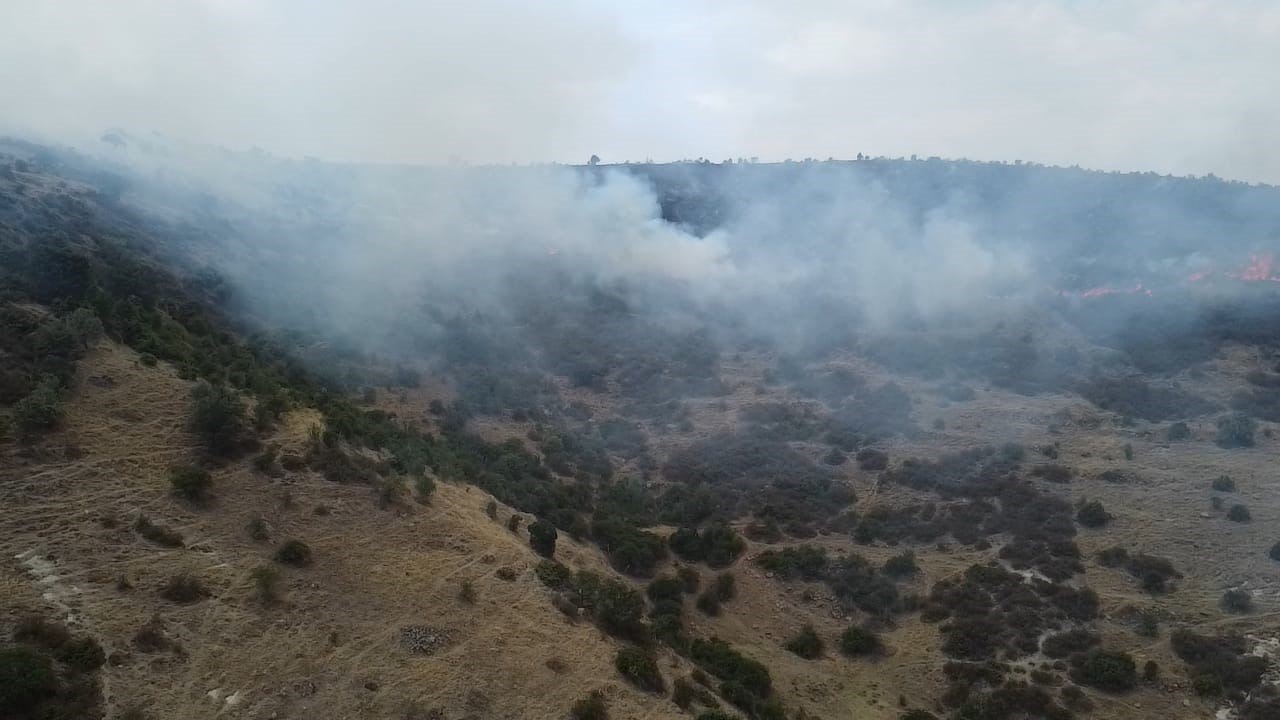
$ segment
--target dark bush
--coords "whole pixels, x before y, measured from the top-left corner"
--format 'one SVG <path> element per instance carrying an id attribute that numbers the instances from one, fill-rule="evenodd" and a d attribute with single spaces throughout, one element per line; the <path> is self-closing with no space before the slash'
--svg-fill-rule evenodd
<path id="1" fill-rule="evenodd" d="M 1078 628 L 1048 636 L 1041 642 L 1041 650 L 1046 656 L 1056 659 L 1064 658 L 1074 654 L 1083 652 L 1102 643 L 1098 633 L 1082 628 Z"/>
<path id="2" fill-rule="evenodd" d="M 785 649 L 802 658 L 809 659 L 815 659 L 823 654 L 824 643 L 811 625 L 806 625 L 784 645 Z"/>
<path id="3" fill-rule="evenodd" d="M 1092 500 L 1084 503 L 1079 508 L 1076 515 L 1077 521 L 1083 526 L 1091 528 L 1103 527 L 1110 522 L 1111 518 L 1110 514 L 1105 510 L 1101 502 L 1096 500 Z"/>
<path id="4" fill-rule="evenodd" d="M 654 657 L 650 652 L 635 646 L 628 646 L 619 650 L 615 658 L 615 668 L 624 678 L 637 687 L 650 692 L 661 693 L 665 690 L 665 684 Z"/>
<path id="5" fill-rule="evenodd" d="M 1253 608 L 1252 597 L 1248 590 L 1241 589 L 1232 589 L 1225 592 L 1222 597 L 1220 603 L 1223 610 L 1229 613 L 1240 614 L 1245 614 L 1251 612 Z"/>
<path id="6" fill-rule="evenodd" d="M 550 560 L 541 560 L 535 568 L 535 574 L 544 585 L 553 590 L 563 590 L 571 586 L 573 578 L 572 572 L 566 565 Z"/>
<path id="7" fill-rule="evenodd" d="M 143 538 L 162 546 L 171 548 L 182 547 L 184 542 L 181 534 L 165 527 L 154 523 L 145 515 L 139 515 L 133 525 L 133 529 Z"/>
<path id="8" fill-rule="evenodd" d="M 1175 653 L 1193 668 L 1198 692 L 1202 684 L 1213 695 L 1223 688 L 1243 691 L 1254 687 L 1260 681 L 1267 666 L 1266 659 L 1249 654 L 1247 641 L 1237 636 L 1213 636 L 1201 635 L 1187 629 L 1176 629 L 1170 635 L 1170 642 Z"/>
<path id="9" fill-rule="evenodd" d="M 686 594 L 693 594 L 698 591 L 700 583 L 700 575 L 696 569 L 686 566 L 682 566 L 677 569 L 677 576 L 681 583 L 683 590 Z"/>
<path id="10" fill-rule="evenodd" d="M 210 491 L 212 487 L 212 479 L 209 472 L 199 467 L 188 465 L 174 467 L 170 471 L 170 483 L 174 494 L 194 504 L 202 504 L 208 500 Z"/>
<path id="11" fill-rule="evenodd" d="M 1255 443 L 1256 422 L 1249 415 L 1239 412 L 1235 412 L 1220 418 L 1217 422 L 1217 444 L 1222 447 L 1229 448 L 1252 447 Z"/>
<path id="12" fill-rule="evenodd" d="M 1095 649 L 1074 659 L 1072 676 L 1076 682 L 1108 692 L 1116 693 L 1131 690 L 1136 684 L 1137 675 L 1135 662 L 1131 656 L 1124 652 Z"/>
<path id="13" fill-rule="evenodd" d="M 71 633 L 62 623 L 48 621 L 41 617 L 32 615 L 24 618 L 17 623 L 13 632 L 13 640 L 18 643 L 34 645 L 47 649 L 55 649 L 60 647 L 71 640 Z"/>
<path id="14" fill-rule="evenodd" d="M 539 554 L 547 558 L 553 557 L 555 551 L 558 534 L 554 525 L 544 519 L 540 518 L 528 526 L 530 546 Z"/>
<path id="15" fill-rule="evenodd" d="M 1274 561 L 1280 562 L 1280 542 L 1275 542 L 1271 547 L 1267 555 Z"/>
<path id="16" fill-rule="evenodd" d="M 813 545 L 801 545 L 777 550 L 767 550 L 756 557 L 755 561 L 757 565 L 781 579 L 788 580 L 798 578 L 811 581 L 824 579 L 828 566 L 828 557 L 825 548 Z"/>
<path id="17" fill-rule="evenodd" d="M 97 640 L 88 636 L 82 636 L 70 640 L 62 644 L 54 650 L 54 657 L 65 664 L 82 672 L 91 672 L 102 666 L 106 660 L 106 654 Z"/>
<path id="18" fill-rule="evenodd" d="M 1211 486 L 1214 491 L 1221 492 L 1231 493 L 1236 491 L 1236 485 L 1233 479 L 1227 475 L 1222 475 L 1212 481 Z"/>
<path id="19" fill-rule="evenodd" d="M 202 382 L 193 391 L 195 406 L 192 419 L 192 428 L 202 439 L 211 451 L 217 454 L 228 454 L 234 450 L 245 427 L 245 406 L 239 395 L 229 387 L 224 385 L 214 385 Z"/>
<path id="20" fill-rule="evenodd" d="M 1251 513 L 1245 505 L 1241 504 L 1234 504 L 1228 511 L 1226 517 L 1230 520 L 1236 522 L 1249 522 L 1251 519 Z"/>
<path id="21" fill-rule="evenodd" d="M 30 710 L 42 699 L 50 695 L 56 690 L 57 682 L 52 663 L 48 657 L 27 646 L 0 648 L 0 709 L 6 714 L 12 713 L 17 716 Z"/>
<path id="22" fill-rule="evenodd" d="M 1031 475 L 1038 477 L 1047 481 L 1059 484 L 1064 484 L 1070 482 L 1075 472 L 1070 468 L 1060 464 L 1050 463 L 1036 466 L 1031 470 Z"/>
<path id="23" fill-rule="evenodd" d="M 758 698 L 767 698 L 771 693 L 771 679 L 768 669 L 762 664 L 741 654 L 724 641 L 714 637 L 710 640 L 698 639 L 693 640 L 690 646 L 689 657 L 702 668 L 723 681 L 737 685 Z"/>
<path id="24" fill-rule="evenodd" d="M 277 562 L 299 568 L 308 566 L 312 563 L 313 557 L 310 547 L 304 542 L 298 539 L 290 539 L 281 545 L 277 550 L 274 557 Z"/>
<path id="25" fill-rule="evenodd" d="M 884 470 L 888 465 L 888 455 L 883 451 L 872 448 L 865 448 L 857 452 L 855 459 L 860 469 L 867 471 L 877 471 Z"/>
<path id="26" fill-rule="evenodd" d="M 1149 660 L 1144 663 L 1142 675 L 1144 681 L 1149 682 L 1155 682 L 1159 677 L 1159 664 L 1154 660 Z"/>
<path id="27" fill-rule="evenodd" d="M 840 637 L 840 649 L 844 655 L 852 657 L 869 655 L 878 651 L 881 646 L 880 638 L 873 632 L 860 626 L 853 625 L 846 629 Z"/>
<path id="28" fill-rule="evenodd" d="M 887 575 L 897 578 L 907 577 L 915 574 L 918 569 L 915 559 L 915 555 L 913 551 L 907 550 L 886 560 L 881 570 Z"/>
<path id="29" fill-rule="evenodd" d="M 594 691 L 584 697 L 576 701 L 570 711 L 570 720 L 608 720 L 607 706 L 602 693 Z"/>
<path id="30" fill-rule="evenodd" d="M 160 596 L 165 599 L 180 604 L 188 604 L 200 601 L 210 594 L 199 579 L 187 573 L 181 573 L 171 577 L 164 587 L 160 590 Z"/>
<path id="31" fill-rule="evenodd" d="M 823 456 L 823 462 L 828 465 L 835 466 L 841 465 L 847 461 L 847 457 L 842 451 L 837 448 L 833 447 Z"/>
<path id="32" fill-rule="evenodd" d="M 1169 442 L 1179 442 L 1189 440 L 1192 435 L 1190 428 L 1185 422 L 1180 421 L 1174 423 L 1169 426 L 1166 432 L 1166 437 Z"/>
<path id="33" fill-rule="evenodd" d="M 65 413 L 57 380 L 51 377 L 44 377 L 33 390 L 14 405 L 12 413 L 12 422 L 22 437 L 30 438 L 55 429 L 61 422 Z"/>

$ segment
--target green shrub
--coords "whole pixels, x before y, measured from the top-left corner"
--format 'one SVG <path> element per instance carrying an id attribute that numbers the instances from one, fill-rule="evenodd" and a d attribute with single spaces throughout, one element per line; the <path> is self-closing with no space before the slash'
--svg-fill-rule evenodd
<path id="1" fill-rule="evenodd" d="M 54 651 L 54 657 L 65 664 L 82 672 L 91 672 L 102 666 L 106 660 L 106 654 L 98 641 L 89 636 L 81 636 L 70 640 L 57 647 Z"/>
<path id="2" fill-rule="evenodd" d="M 690 643 L 689 657 L 703 669 L 725 682 L 730 683 L 745 689 L 757 698 L 767 698 L 771 693 L 771 679 L 768 669 L 762 664 L 741 654 L 724 641 L 714 637 L 709 640 L 695 639 Z"/>
<path id="3" fill-rule="evenodd" d="M 277 562 L 299 568 L 309 566 L 313 560 L 311 548 L 304 542 L 298 539 L 290 539 L 281 545 L 277 550 L 274 557 Z"/>
<path id="4" fill-rule="evenodd" d="M 245 404 L 237 393 L 226 385 L 213 385 L 203 382 L 194 388 L 193 395 L 195 402 L 191 425 L 193 430 L 200 436 L 211 452 L 218 454 L 228 454 L 234 450 L 245 427 Z"/>
<path id="5" fill-rule="evenodd" d="M 650 692 L 661 693 L 665 690 L 664 680 L 658 668 L 656 660 L 652 654 L 645 650 L 634 646 L 628 646 L 619 650 L 615 658 L 615 668 L 624 678 L 637 687 Z"/>
<path id="6" fill-rule="evenodd" d="M 696 569 L 688 566 L 682 566 L 677 569 L 677 575 L 682 585 L 683 591 L 687 594 L 693 594 L 698 591 L 700 583 L 700 575 Z M 1277 543 L 1277 555 L 1280 555 L 1280 547 L 1280 543 Z M 1280 560 L 1280 556 L 1275 559 Z"/>
<path id="7" fill-rule="evenodd" d="M 281 575 L 278 569 L 269 565 L 262 565 L 253 569 L 250 576 L 254 584 L 256 599 L 265 604 L 273 604 L 280 599 L 279 584 Z"/>
<path id="8" fill-rule="evenodd" d="M 21 436 L 28 439 L 55 429 L 62 422 L 65 412 L 60 395 L 59 385 L 55 378 L 46 375 L 30 393 L 15 404 L 12 413 L 12 421 Z"/>
<path id="9" fill-rule="evenodd" d="M 1226 591 L 1221 598 L 1221 606 L 1223 610 L 1230 613 L 1241 614 L 1249 613 L 1253 609 L 1252 598 L 1251 594 L 1246 590 L 1237 588 Z"/>
<path id="10" fill-rule="evenodd" d="M 1166 437 L 1169 442 L 1179 442 L 1189 440 L 1192 435 L 1190 428 L 1185 422 L 1179 421 L 1170 425 L 1166 432 Z"/>
<path id="11" fill-rule="evenodd" d="M 1267 555 L 1274 561 L 1280 562 L 1280 542 L 1275 542 L 1271 547 Z"/>
<path id="12" fill-rule="evenodd" d="M 809 659 L 814 659 L 822 655 L 824 648 L 824 643 L 811 625 L 805 625 L 794 637 L 785 644 L 785 649 L 802 658 Z"/>
<path id="13" fill-rule="evenodd" d="M 1110 522 L 1111 518 L 1100 501 L 1093 500 L 1081 504 L 1077 512 L 1076 517 L 1077 522 L 1083 526 L 1091 528 L 1096 528 L 1104 526 Z"/>
<path id="14" fill-rule="evenodd" d="M 1222 475 L 1212 481 L 1211 486 L 1214 491 L 1221 492 L 1231 493 L 1236 491 L 1236 485 L 1233 479 L 1227 475 Z"/>
<path id="15" fill-rule="evenodd" d="M 415 479 L 415 488 L 418 502 L 428 504 L 436 488 L 435 480 L 430 475 L 422 474 Z"/>
<path id="16" fill-rule="evenodd" d="M 56 688 L 56 678 L 51 659 L 29 647 L 19 645 L 0 649 L 0 711 L 17 715 L 31 710 L 40 700 L 54 692 Z"/>
<path id="17" fill-rule="evenodd" d="M 463 579 L 459 586 L 458 599 L 465 604 L 471 605 L 475 603 L 477 599 L 477 594 L 472 580 Z"/>
<path id="18" fill-rule="evenodd" d="M 598 691 L 594 691 L 575 702 L 570 711 L 570 720 L 608 720 L 607 707 L 603 695 Z"/>
<path id="19" fill-rule="evenodd" d="M 882 569 L 884 573 L 892 577 L 907 577 L 915 574 L 918 569 L 913 551 L 907 550 L 886 560 Z"/>
<path id="20" fill-rule="evenodd" d="M 49 649 L 55 649 L 70 641 L 71 637 L 70 631 L 61 623 L 49 621 L 39 616 L 32 615 L 21 619 L 14 628 L 13 635 L 13 641 L 20 643 L 33 645 Z"/>
<path id="21" fill-rule="evenodd" d="M 1116 693 L 1131 690 L 1136 684 L 1137 677 L 1136 664 L 1132 657 L 1124 652 L 1096 649 L 1074 659 L 1072 675 L 1076 682 L 1108 692 Z"/>
<path id="22" fill-rule="evenodd" d="M 1149 660 L 1144 664 L 1142 675 L 1145 682 L 1155 682 L 1159 677 L 1159 664 L 1154 660 Z"/>
<path id="23" fill-rule="evenodd" d="M 175 548 L 183 546 L 184 542 L 181 534 L 168 528 L 154 523 L 145 515 L 139 515 L 132 526 L 134 530 L 145 539 L 164 547 Z"/>
<path id="24" fill-rule="evenodd" d="M 197 602 L 210 594 L 198 578 L 187 573 L 181 573 L 171 577 L 164 587 L 160 590 L 160 596 L 164 599 L 181 604 L 188 604 Z"/>
<path id="25" fill-rule="evenodd" d="M 573 576 L 569 568 L 562 564 L 551 560 L 544 559 L 535 566 L 535 574 L 542 583 L 547 587 L 554 590 L 561 590 L 566 589 L 572 584 Z"/>
<path id="26" fill-rule="evenodd" d="M 843 654 L 850 657 L 863 656 L 877 652 L 881 646 L 880 639 L 875 633 L 860 626 L 852 625 L 843 632 L 840 638 L 840 647 Z"/>
<path id="27" fill-rule="evenodd" d="M 210 491 L 212 487 L 212 479 L 208 471 L 198 467 L 189 465 L 173 467 L 170 471 L 170 484 L 175 495 L 195 504 L 203 504 L 208 500 Z"/>
<path id="28" fill-rule="evenodd" d="M 820 580 L 824 577 L 828 568 L 828 557 L 825 548 L 813 545 L 802 545 L 779 550 L 767 550 L 755 558 L 756 564 L 780 578 L 786 580 L 797 578 L 812 581 Z"/>
<path id="29" fill-rule="evenodd" d="M 1230 520 L 1236 522 L 1249 522 L 1251 519 L 1251 513 L 1245 505 L 1241 504 L 1234 504 L 1228 511 L 1226 517 Z"/>
<path id="30" fill-rule="evenodd" d="M 884 452 L 880 450 L 872 448 L 865 448 L 857 452 L 855 457 L 860 469 L 867 471 L 875 471 L 884 470 L 888 465 L 888 455 Z"/>
<path id="31" fill-rule="evenodd" d="M 544 519 L 540 518 L 528 526 L 530 546 L 539 554 L 547 558 L 553 557 L 555 551 L 558 534 L 554 525 Z"/>
<path id="32" fill-rule="evenodd" d="M 1256 422 L 1249 415 L 1239 412 L 1235 412 L 1220 418 L 1217 422 L 1217 444 L 1222 447 L 1227 448 L 1252 447 L 1255 443 Z"/>

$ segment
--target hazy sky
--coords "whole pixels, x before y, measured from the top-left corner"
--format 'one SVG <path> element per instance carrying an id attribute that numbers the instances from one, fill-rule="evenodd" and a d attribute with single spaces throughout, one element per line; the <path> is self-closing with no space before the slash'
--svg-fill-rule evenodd
<path id="1" fill-rule="evenodd" d="M 921 154 L 1203 174 L 1280 183 L 1280 3 L 1275 0 L 741 0 L 472 0 L 441 2 L 370 0 L 3 0 L 0 4 L 0 128 L 60 138 L 95 137 L 109 127 L 244 148 L 333 159 L 402 162 L 582 161 L 595 152 L 607 161 L 750 156 L 768 159 Z"/>

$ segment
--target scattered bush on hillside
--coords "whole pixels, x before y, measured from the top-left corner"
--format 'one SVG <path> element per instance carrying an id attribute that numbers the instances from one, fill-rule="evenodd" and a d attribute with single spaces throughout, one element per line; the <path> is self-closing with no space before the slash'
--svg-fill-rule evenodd
<path id="1" fill-rule="evenodd" d="M 1131 554 L 1122 547 L 1116 546 L 1100 551 L 1097 555 L 1098 562 L 1105 567 L 1124 569 L 1129 574 L 1140 581 L 1142 588 L 1153 595 L 1168 592 L 1168 580 L 1183 578 L 1168 559 L 1143 553 Z"/>
<path id="2" fill-rule="evenodd" d="M 544 519 L 540 518 L 528 526 L 530 546 L 539 554 L 548 559 L 554 556 L 558 534 L 554 525 Z"/>
<path id="3" fill-rule="evenodd" d="M 14 405 L 12 413 L 12 422 L 23 439 L 31 439 L 39 435 L 56 429 L 66 413 L 62 403 L 59 385 L 56 379 L 47 375 L 24 397 Z"/>
<path id="4" fill-rule="evenodd" d="M 1271 547 L 1267 555 L 1274 561 L 1280 562 L 1280 542 L 1275 542 Z"/>
<path id="5" fill-rule="evenodd" d="M 1234 493 L 1236 490 L 1236 485 L 1233 479 L 1227 475 L 1222 475 L 1212 481 L 1211 486 L 1213 491 L 1227 493 Z"/>
<path id="6" fill-rule="evenodd" d="M 570 720 L 608 720 L 607 706 L 602 693 L 598 691 L 592 691 L 591 693 L 575 702 L 570 711 Z"/>
<path id="7" fill-rule="evenodd" d="M 687 566 L 680 566 L 676 571 L 684 592 L 687 594 L 694 594 L 698 591 L 700 584 L 700 575 L 695 568 Z"/>
<path id="8" fill-rule="evenodd" d="M 171 468 L 170 473 L 170 483 L 174 494 L 196 505 L 203 505 L 209 499 L 212 486 L 212 478 L 208 471 L 194 465 L 182 465 Z"/>
<path id="9" fill-rule="evenodd" d="M 899 578 L 907 577 L 915 574 L 918 569 L 913 551 L 907 550 L 886 560 L 882 568 L 882 572 L 890 577 Z"/>
<path id="10" fill-rule="evenodd" d="M 225 455 L 234 451 L 245 427 L 245 404 L 238 394 L 226 385 L 216 385 L 203 382 L 194 388 L 192 392 L 195 402 L 191 425 L 193 430 L 201 437 L 211 452 Z"/>
<path id="11" fill-rule="evenodd" d="M 48 657 L 29 647 L 19 645 L 0 649 L 0 711 L 18 717 L 33 709 L 43 699 L 53 694 L 57 687 L 57 680 L 52 663 Z"/>
<path id="12" fill-rule="evenodd" d="M 680 528 L 667 539 L 671 549 L 676 555 L 689 562 L 705 561 L 712 568 L 725 567 L 732 563 L 745 548 L 745 542 L 726 524 L 715 524 L 704 529 L 700 532 L 693 528 Z"/>
<path id="13" fill-rule="evenodd" d="M 418 502 L 424 504 L 429 504 L 430 500 L 436 489 L 436 484 L 434 479 L 430 475 L 422 474 L 415 479 L 414 485 Z"/>
<path id="14" fill-rule="evenodd" d="M 1072 678 L 1078 683 L 1112 693 L 1124 692 L 1135 688 L 1137 677 L 1136 664 L 1132 657 L 1124 652 L 1095 649 L 1085 654 L 1076 656 L 1072 661 Z"/>
<path id="15" fill-rule="evenodd" d="M 184 542 L 181 534 L 168 528 L 154 523 L 145 515 L 139 515 L 133 525 L 134 531 L 147 540 L 162 546 L 171 548 L 182 547 Z"/>
<path id="16" fill-rule="evenodd" d="M 1166 439 L 1170 442 L 1181 442 L 1191 439 L 1192 435 L 1191 431 L 1186 422 L 1179 421 L 1170 425 L 1166 432 Z"/>
<path id="17" fill-rule="evenodd" d="M 210 594 L 201 581 L 196 577 L 188 573 L 179 573 L 170 578 L 160 592 L 161 597 L 172 602 L 183 604 L 188 604 L 198 602 Z"/>
<path id="18" fill-rule="evenodd" d="M 1104 508 L 1101 501 L 1093 500 L 1082 503 L 1079 508 L 1076 515 L 1077 522 L 1083 526 L 1091 528 L 1103 527 L 1110 522 L 1111 516 Z"/>
<path id="19" fill-rule="evenodd" d="M 1053 483 L 1062 484 L 1068 483 L 1074 475 L 1074 471 L 1070 467 L 1055 463 L 1047 463 L 1049 464 L 1037 465 L 1031 469 L 1031 475 Z"/>
<path id="20" fill-rule="evenodd" d="M 824 643 L 811 625 L 806 625 L 784 645 L 785 649 L 804 659 L 816 659 L 822 655 L 824 648 Z"/>
<path id="21" fill-rule="evenodd" d="M 1046 636 L 1041 644 L 1041 650 L 1047 657 L 1057 659 L 1065 658 L 1071 655 L 1084 652 L 1101 644 L 1101 637 L 1095 632 L 1082 628 L 1078 628 Z"/>
<path id="22" fill-rule="evenodd" d="M 1257 685 L 1267 667 L 1267 659 L 1249 654 L 1247 641 L 1237 636 L 1212 636 L 1202 635 L 1186 629 L 1179 629 L 1171 632 L 1170 639 L 1174 652 L 1193 669 L 1198 692 L 1204 690 L 1203 694 L 1215 694 L 1223 689 L 1245 691 Z"/>
<path id="23" fill-rule="evenodd" d="M 263 604 L 268 605 L 276 603 L 280 598 L 279 582 L 281 577 L 278 569 L 269 565 L 262 565 L 253 569 L 250 576 L 254 584 L 256 598 Z"/>
<path id="24" fill-rule="evenodd" d="M 1224 448 L 1233 448 L 1252 447 L 1255 443 L 1256 422 L 1247 414 L 1240 412 L 1236 412 L 1220 417 L 1217 423 L 1217 444 Z"/>
<path id="25" fill-rule="evenodd" d="M 766 700 L 772 693 L 771 677 L 767 668 L 762 664 L 741 654 L 724 641 L 714 637 L 710 639 L 694 639 L 690 645 L 689 656 L 698 666 L 722 681 L 721 689 L 724 696 L 736 705 L 750 712 L 758 704 Z M 725 693 L 726 688 L 733 692 Z"/>
<path id="26" fill-rule="evenodd" d="M 843 632 L 840 637 L 840 649 L 843 654 L 850 657 L 864 656 L 878 652 L 881 647 L 881 641 L 875 633 L 863 627 L 852 625 Z"/>
<path id="27" fill-rule="evenodd" d="M 757 565 L 780 579 L 789 580 L 798 578 L 810 581 L 820 580 L 825 577 L 829 562 L 826 549 L 812 545 L 801 545 L 778 550 L 768 550 L 755 557 L 755 561 Z"/>
<path id="28" fill-rule="evenodd" d="M 888 465 L 888 455 L 883 451 L 872 448 L 865 448 L 858 451 L 855 458 L 858 464 L 859 468 L 865 471 L 877 471 L 884 470 Z"/>
<path id="29" fill-rule="evenodd" d="M 1226 518 L 1234 522 L 1249 522 L 1251 519 L 1251 513 L 1245 505 L 1241 504 L 1235 504 L 1228 510 Z"/>
<path id="30" fill-rule="evenodd" d="M 277 562 L 299 568 L 308 566 L 312 563 L 313 557 L 311 549 L 306 543 L 298 539 L 290 539 L 283 543 L 277 550 L 274 557 Z"/>
<path id="31" fill-rule="evenodd" d="M 1223 610 L 1229 613 L 1240 614 L 1246 614 L 1252 611 L 1253 608 L 1252 597 L 1249 591 L 1237 588 L 1226 591 L 1221 598 L 1220 604 Z"/>
<path id="32" fill-rule="evenodd" d="M 615 668 L 630 683 L 643 690 L 656 693 L 662 693 L 665 689 L 665 684 L 654 657 L 650 652 L 635 646 L 626 646 L 618 651 L 615 658 Z"/>

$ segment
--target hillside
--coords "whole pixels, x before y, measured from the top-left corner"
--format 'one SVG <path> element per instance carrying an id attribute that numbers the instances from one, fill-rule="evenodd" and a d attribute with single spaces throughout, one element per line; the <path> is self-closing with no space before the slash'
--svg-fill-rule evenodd
<path id="1" fill-rule="evenodd" d="M 389 172 L 421 190 L 409 169 L 322 167 L 300 185 L 292 169 L 249 159 L 241 170 L 282 198 L 263 207 L 187 177 L 158 194 L 140 170 L 12 142 L 0 158 L 0 402 L 5 420 L 1 456 L 0 672 L 31 689 L 0 696 L 15 717 L 200 718 L 597 718 L 601 702 L 611 718 L 938 718 L 1275 717 L 1280 666 L 1280 497 L 1274 476 L 1280 343 L 1270 271 L 1257 268 L 1275 226 L 1273 188 L 1043 168 L 881 160 L 820 166 L 799 185 L 852 172 L 874 174 L 809 202 L 825 211 L 861 197 L 865 181 L 889 190 L 902 232 L 931 248 L 941 237 L 930 219 L 981 187 L 990 191 L 962 246 L 982 257 L 993 237 L 1041 238 L 1053 226 L 1068 238 L 1013 274 L 988 273 L 963 290 L 977 305 L 917 303 L 904 315 L 877 312 L 824 284 L 825 270 L 773 287 L 748 263 L 852 272 L 846 246 L 816 223 L 767 245 L 742 227 L 765 222 L 750 199 L 792 191 L 803 165 L 627 167 L 653 194 L 618 179 L 564 181 L 586 212 L 530 202 L 527 247 L 481 242 L 517 231 L 485 213 L 439 226 L 406 206 L 392 219 L 384 187 L 363 184 Z M 1105 263 L 1061 264 L 1128 233 L 1159 206 L 1190 202 L 1198 223 L 1159 232 Z M 466 252 L 389 241 L 395 222 L 404 234 L 455 232 Z M 528 188 L 520 171 L 480 170 L 456 183 Z M 1190 244 L 1205 233 L 1232 233 L 1211 252 Z M 494 211 L 526 211 L 484 194 L 476 203 Z M 704 249 L 725 235 L 725 253 L 706 266 Z M 1019 199 L 1032 181 L 1053 190 Z M 544 215 L 559 231 L 537 236 Z M 925 292 L 928 280 L 891 291 Z"/>

